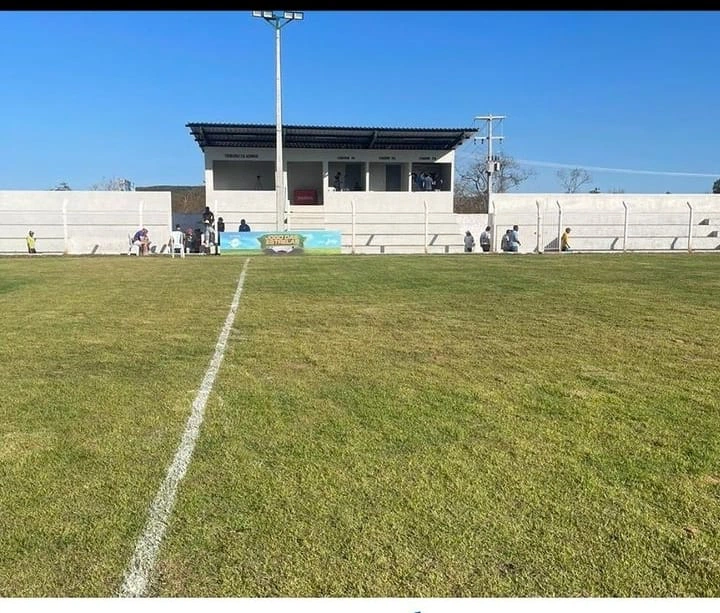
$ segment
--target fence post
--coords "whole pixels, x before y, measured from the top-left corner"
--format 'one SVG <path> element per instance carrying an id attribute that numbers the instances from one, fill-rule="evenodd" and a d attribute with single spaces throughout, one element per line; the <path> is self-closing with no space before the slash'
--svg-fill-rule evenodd
<path id="1" fill-rule="evenodd" d="M 351 198 L 350 202 L 351 212 L 351 253 L 354 255 L 356 252 L 356 217 L 355 202 Z"/>
<path id="2" fill-rule="evenodd" d="M 685 202 L 689 208 L 688 234 L 688 252 L 691 253 L 692 251 L 692 239 L 693 217 L 693 208 L 690 202 Z"/>
<path id="3" fill-rule="evenodd" d="M 63 233 L 64 245 L 63 250 L 64 254 L 68 254 L 68 248 L 69 238 L 67 218 L 67 211 L 68 199 L 64 198 L 62 202 L 62 211 L 63 229 Z"/>
<path id="4" fill-rule="evenodd" d="M 488 218 L 487 223 L 491 228 L 491 245 L 490 252 L 492 253 L 496 252 L 497 248 L 497 230 L 495 226 L 496 218 L 496 213 L 493 200 L 488 203 Z"/>
<path id="5" fill-rule="evenodd" d="M 423 202 L 424 212 L 424 253 L 427 254 L 428 252 L 428 244 L 429 224 L 429 220 L 428 222 L 429 217 L 428 206 L 427 202 L 424 198 Z"/>
<path id="6" fill-rule="evenodd" d="M 629 209 L 627 204 L 623 199 L 622 203 L 624 208 L 624 218 L 623 241 L 623 252 L 625 252 L 627 247 L 628 222 Z"/>
<path id="7" fill-rule="evenodd" d="M 559 253 L 561 250 L 561 245 L 562 223 L 562 209 L 561 205 L 557 199 L 556 204 L 558 208 L 558 217 L 557 240 L 557 249 Z"/>
<path id="8" fill-rule="evenodd" d="M 542 230 L 543 232 L 542 217 L 540 207 L 540 201 L 536 200 L 537 214 L 537 237 L 536 250 L 539 255 L 543 252 L 542 245 Z"/>

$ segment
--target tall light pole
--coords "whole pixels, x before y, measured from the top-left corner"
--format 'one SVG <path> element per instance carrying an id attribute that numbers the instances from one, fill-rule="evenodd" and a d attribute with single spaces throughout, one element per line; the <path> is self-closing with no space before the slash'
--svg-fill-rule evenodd
<path id="1" fill-rule="evenodd" d="M 488 220 L 489 224 L 492 228 L 491 250 L 495 252 L 496 238 L 496 233 L 494 219 L 494 210 L 491 210 L 492 188 L 492 181 L 493 173 L 500 170 L 500 164 L 499 160 L 493 158 L 492 149 L 493 140 L 503 141 L 504 136 L 493 136 L 493 120 L 502 121 L 506 116 L 498 116 L 488 115 L 486 116 L 476 116 L 475 120 L 482 120 L 487 122 L 487 135 L 475 138 L 482 143 L 487 139 L 488 150 L 486 166 L 487 180 L 487 194 Z"/>
<path id="2" fill-rule="evenodd" d="M 281 231 L 287 230 L 288 224 L 288 212 L 286 208 L 287 199 L 285 193 L 286 189 L 284 180 L 283 159 L 282 124 L 281 103 L 281 65 L 280 42 L 280 31 L 282 27 L 291 21 L 304 19 L 303 12 L 293 11 L 252 11 L 252 15 L 263 19 L 275 29 L 276 53 L 276 178 L 275 182 L 276 200 L 276 230 Z"/>

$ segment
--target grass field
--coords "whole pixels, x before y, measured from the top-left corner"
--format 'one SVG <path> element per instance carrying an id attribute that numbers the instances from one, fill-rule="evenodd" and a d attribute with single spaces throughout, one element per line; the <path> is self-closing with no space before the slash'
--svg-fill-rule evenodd
<path id="1" fill-rule="evenodd" d="M 237 314 L 187 473 L 180 484 L 147 596 L 290 597 L 720 596 L 720 257 L 714 254 L 590 255 L 556 256 L 256 256 L 249 260 Z M 0 379 L 4 401 L 0 407 L 0 597 L 116 596 L 156 493 L 174 455 L 236 290 L 245 258 L 67 257 L 0 258 Z"/>

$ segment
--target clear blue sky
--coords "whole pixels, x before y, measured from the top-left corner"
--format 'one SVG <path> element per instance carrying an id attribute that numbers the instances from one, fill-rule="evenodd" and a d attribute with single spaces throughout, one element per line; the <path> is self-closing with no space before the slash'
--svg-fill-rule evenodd
<path id="1" fill-rule="evenodd" d="M 307 11 L 303 22 L 290 23 L 282 29 L 283 124 L 381 127 L 472 128 L 476 115 L 505 115 L 503 152 L 534 163 L 537 175 L 523 184 L 521 191 L 560 191 L 555 163 L 588 168 L 595 188 L 633 192 L 709 192 L 720 171 L 720 81 L 715 73 L 720 51 L 720 12 L 459 12 Z M 1 12 L 2 140 L 0 151 L 0 189 L 48 189 L 65 180 L 74 189 L 88 189 L 105 178 L 126 177 L 137 185 L 202 183 L 204 157 L 185 125 L 189 122 L 275 123 L 275 47 L 273 27 L 244 10 L 199 12 Z M 459 150 L 459 161 L 485 154 L 485 146 L 470 141 Z M 600 168 L 711 175 L 706 177 L 604 171 Z"/>

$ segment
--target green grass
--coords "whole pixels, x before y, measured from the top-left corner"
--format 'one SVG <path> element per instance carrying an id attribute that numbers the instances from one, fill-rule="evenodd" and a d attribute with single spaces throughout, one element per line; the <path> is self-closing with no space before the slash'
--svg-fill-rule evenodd
<path id="1" fill-rule="evenodd" d="M 251 258 L 237 316 L 189 470 L 181 485 L 150 590 L 152 596 L 356 596 L 360 597 L 641 596 L 720 596 L 720 311 L 720 259 L 715 255 L 575 255 L 567 256 L 259 256 Z M 5 401 L 0 410 L 0 510 L 0 596 L 107 596 L 116 593 L 158 487 L 171 460 L 225 317 L 245 258 L 64 258 L 0 259 L 0 377 Z"/>

